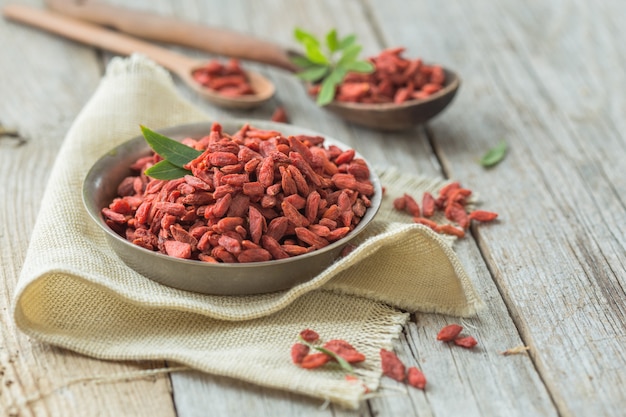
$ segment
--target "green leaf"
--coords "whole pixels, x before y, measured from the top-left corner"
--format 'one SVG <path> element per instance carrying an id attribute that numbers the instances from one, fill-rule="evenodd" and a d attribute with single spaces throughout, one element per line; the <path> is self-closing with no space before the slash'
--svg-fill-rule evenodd
<path id="1" fill-rule="evenodd" d="M 316 45 L 319 46 L 319 42 L 317 38 L 313 35 L 311 33 L 307 32 L 300 28 L 295 28 L 294 32 L 294 36 L 299 43 L 304 44 L 311 43 Z"/>
<path id="2" fill-rule="evenodd" d="M 352 34 L 350 34 L 344 38 L 340 41 L 337 47 L 338 50 L 342 50 L 347 48 L 354 44 L 356 40 L 356 35 Z"/>
<path id="3" fill-rule="evenodd" d="M 141 124 L 141 130 L 146 141 L 153 150 L 164 159 L 176 166 L 181 168 L 186 164 L 203 153 L 165 136 L 151 130 Z"/>
<path id="4" fill-rule="evenodd" d="M 175 165 L 166 160 L 162 160 L 156 164 L 146 170 L 144 173 L 149 176 L 156 179 L 163 180 L 168 180 L 177 179 L 182 177 L 186 175 L 192 175 L 192 172 L 183 168 L 179 167 Z"/>
<path id="5" fill-rule="evenodd" d="M 336 92 L 336 88 L 338 81 L 333 80 L 329 75 L 322 83 L 320 91 L 317 98 L 316 102 L 319 106 L 323 106 L 333 101 Z"/>
<path id="6" fill-rule="evenodd" d="M 360 45 L 352 45 L 344 51 L 342 56 L 338 62 L 337 61 L 337 66 L 346 66 L 356 61 L 360 52 L 362 48 Z"/>
<path id="7" fill-rule="evenodd" d="M 316 81 L 322 78 L 329 72 L 330 68 L 327 66 L 316 66 L 307 69 L 303 71 L 296 74 L 299 78 L 308 81 Z"/>
<path id="8" fill-rule="evenodd" d="M 488 151 L 480 160 L 480 164 L 485 167 L 492 167 L 496 165 L 501 161 L 502 161 L 506 154 L 507 148 L 507 144 L 505 140 L 502 140 L 498 145 Z"/>
<path id="9" fill-rule="evenodd" d="M 292 56 L 294 57 L 290 57 L 290 61 L 299 67 L 305 69 L 307 68 L 318 65 L 314 63 L 307 58 L 303 56 Z"/>
<path id="10" fill-rule="evenodd" d="M 339 42 L 338 41 L 337 33 L 335 29 L 331 29 L 326 35 L 326 44 L 328 48 L 331 53 L 336 51 L 338 47 Z"/>
<path id="11" fill-rule="evenodd" d="M 343 358 L 334 352 L 331 351 L 325 348 L 318 346 L 314 346 L 314 350 L 315 349 L 330 356 L 336 360 L 339 364 L 341 368 L 350 373 L 354 373 L 353 367 Z"/>
<path id="12" fill-rule="evenodd" d="M 329 62 L 328 58 L 324 55 L 320 48 L 318 44 L 307 42 L 305 46 L 306 55 L 309 60 L 316 64 L 328 64 Z"/>
<path id="13" fill-rule="evenodd" d="M 347 69 L 343 67 L 337 66 L 336 66 L 328 76 L 327 78 L 332 80 L 337 84 L 341 83 L 341 82 L 347 73 Z"/>
<path id="14" fill-rule="evenodd" d="M 374 66 L 371 62 L 367 61 L 355 61 L 345 66 L 345 68 L 349 71 L 357 72 L 362 73 L 370 73 L 374 71 Z"/>

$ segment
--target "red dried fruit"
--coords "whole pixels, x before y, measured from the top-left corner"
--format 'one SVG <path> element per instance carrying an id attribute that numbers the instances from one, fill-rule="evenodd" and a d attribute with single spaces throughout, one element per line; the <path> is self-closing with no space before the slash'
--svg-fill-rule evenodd
<path id="1" fill-rule="evenodd" d="M 319 340 L 319 334 L 313 330 L 309 329 L 305 329 L 300 332 L 300 337 L 304 340 L 310 343 L 313 343 Z"/>
<path id="2" fill-rule="evenodd" d="M 404 196 L 402 196 L 393 200 L 393 204 L 395 209 L 399 211 L 404 211 L 406 207 L 406 200 Z"/>
<path id="3" fill-rule="evenodd" d="M 240 66 L 239 61 L 235 59 L 231 59 L 227 64 L 223 64 L 216 60 L 210 61 L 205 65 L 193 71 L 192 76 L 195 81 L 202 86 L 215 91 L 220 94 L 228 96 L 239 96 L 243 95 L 254 94 L 254 91 L 245 73 Z"/>
<path id="4" fill-rule="evenodd" d="M 435 200 L 433 196 L 429 192 L 425 192 L 423 195 L 422 202 L 422 213 L 423 217 L 430 217 L 434 214 L 435 210 Z"/>
<path id="5" fill-rule="evenodd" d="M 424 375 L 420 370 L 415 367 L 410 367 L 407 371 L 407 380 L 408 384 L 418 389 L 424 390 L 426 384 L 426 379 Z"/>
<path id="6" fill-rule="evenodd" d="M 465 232 L 461 229 L 455 227 L 449 224 L 438 225 L 436 231 L 440 233 L 451 235 L 461 238 L 465 236 Z"/>
<path id="7" fill-rule="evenodd" d="M 341 357 L 345 360 L 350 363 L 355 363 L 362 362 L 366 359 L 364 355 L 356 350 L 352 345 L 345 341 L 340 339 L 334 339 L 336 340 L 331 340 L 325 343 L 323 347 L 328 350 L 336 354 Z"/>
<path id="8" fill-rule="evenodd" d="M 407 194 L 404 194 L 404 197 L 406 204 L 405 210 L 411 215 L 415 217 L 420 217 L 421 213 L 420 208 L 418 204 L 413 197 Z"/>
<path id="9" fill-rule="evenodd" d="M 437 335 L 437 340 L 446 342 L 453 341 L 460 334 L 463 329 L 463 327 L 457 324 L 451 324 L 442 328 Z"/>
<path id="10" fill-rule="evenodd" d="M 291 354 L 292 362 L 295 364 L 301 364 L 303 360 L 308 354 L 310 349 L 308 346 L 301 343 L 296 343 L 292 346 L 291 350 Z"/>
<path id="11" fill-rule="evenodd" d="M 414 217 L 413 220 L 416 223 L 422 224 L 427 226 L 436 231 L 439 226 L 437 223 L 431 220 L 421 217 Z"/>
<path id="12" fill-rule="evenodd" d="M 206 262 L 256 262 L 289 257 L 310 252 L 344 237 L 355 227 L 371 205 L 370 197 L 374 190 L 369 178 L 369 169 L 362 159 L 354 157 L 354 150 L 342 150 L 336 146 L 323 147 L 324 137 L 302 135 L 285 137 L 275 130 L 262 130 L 246 125 L 232 135 L 223 133 L 221 125 L 214 123 L 209 133 L 199 139 L 186 138 L 181 142 L 203 152 L 185 166 L 194 174 L 170 181 L 151 179 L 138 172 L 163 159 L 154 154 L 140 158 L 131 164 L 135 174 L 124 178 L 118 187 L 119 195 L 102 212 L 105 222 L 117 233 L 138 245 L 151 250 Z M 241 80 L 232 77 L 219 82 L 233 86 Z M 168 241 L 189 244 L 183 246 Z"/>
<path id="13" fill-rule="evenodd" d="M 466 348 L 472 348 L 477 345 L 477 340 L 471 336 L 466 336 L 462 337 L 458 337 L 454 339 L 454 343 L 459 346 Z"/>
<path id="14" fill-rule="evenodd" d="M 492 212 L 481 210 L 474 210 L 476 211 L 472 211 L 469 215 L 469 220 L 474 220 L 482 222 L 487 222 L 495 220 L 498 216 L 498 214 L 494 212 Z"/>
<path id="15" fill-rule="evenodd" d="M 319 352 L 318 353 L 314 353 L 306 355 L 302 360 L 300 364 L 301 367 L 307 369 L 312 369 L 320 367 L 324 365 L 330 361 L 331 357 L 323 353 Z"/>
<path id="16" fill-rule="evenodd" d="M 271 117 L 271 121 L 282 123 L 288 123 L 288 119 L 287 114 L 284 108 L 279 106 L 275 110 Z"/>
<path id="17" fill-rule="evenodd" d="M 405 366 L 395 353 L 391 351 L 384 349 L 380 350 L 381 363 L 382 371 L 384 375 L 396 380 L 396 381 L 403 382 L 405 379 Z"/>

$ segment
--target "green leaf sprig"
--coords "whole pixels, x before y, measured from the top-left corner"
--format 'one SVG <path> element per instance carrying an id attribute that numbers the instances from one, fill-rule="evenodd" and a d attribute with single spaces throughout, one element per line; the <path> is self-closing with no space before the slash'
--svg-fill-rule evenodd
<path id="1" fill-rule="evenodd" d="M 334 352 L 327 349 L 321 346 L 314 345 L 310 343 L 300 336 L 298 336 L 299 342 L 307 346 L 311 349 L 313 349 L 325 354 L 331 357 L 337 361 L 341 368 L 350 374 L 354 374 L 354 370 L 351 364 L 343 358 Z"/>
<path id="2" fill-rule="evenodd" d="M 489 168 L 494 166 L 503 160 L 506 154 L 507 150 L 507 144 L 505 140 L 501 140 L 498 145 L 492 148 L 481 158 L 480 163 L 483 167 Z"/>
<path id="3" fill-rule="evenodd" d="M 315 83 L 321 83 L 321 88 L 316 101 L 319 106 L 323 106 L 329 103 L 334 99 L 337 87 L 348 72 L 370 73 L 375 69 L 371 62 L 357 59 L 363 47 L 356 43 L 356 36 L 352 34 L 340 39 L 335 29 L 330 30 L 326 35 L 323 43 L 313 35 L 297 27 L 294 31 L 294 38 L 305 47 L 305 56 L 295 57 L 291 60 L 303 70 L 295 74 L 303 80 Z"/>
<path id="4" fill-rule="evenodd" d="M 142 133 L 150 148 L 164 159 L 146 170 L 145 174 L 153 178 L 163 180 L 170 180 L 180 178 L 186 175 L 192 175 L 192 172 L 184 168 L 185 165 L 202 154 L 202 152 L 185 145 L 177 141 L 153 131 L 141 124 Z"/>

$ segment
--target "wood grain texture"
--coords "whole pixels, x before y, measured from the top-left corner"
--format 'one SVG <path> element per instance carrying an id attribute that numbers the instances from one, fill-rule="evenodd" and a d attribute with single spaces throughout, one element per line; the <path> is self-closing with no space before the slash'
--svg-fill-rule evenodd
<path id="1" fill-rule="evenodd" d="M 397 24 L 384 27 L 385 37 L 401 44 L 420 38 L 419 53 L 457 68 L 466 80 L 463 93 L 446 121 L 438 120 L 433 125 L 435 147 L 447 163 L 446 172 L 469 183 L 503 218 L 497 227 L 485 226 L 474 228 L 481 249 L 507 305 L 526 343 L 530 345 L 532 358 L 562 416 L 621 415 L 626 398 L 622 369 L 625 363 L 624 348 L 625 262 L 624 160 L 626 145 L 623 130 L 625 110 L 623 94 L 615 94 L 613 89 L 624 85 L 624 72 L 615 70 L 624 66 L 623 45 L 626 33 L 617 23 L 624 13 L 618 2 L 606 0 L 592 6 L 584 2 L 500 2 L 496 3 L 420 2 L 419 8 L 397 1 L 370 1 L 383 22 L 395 18 Z M 491 171 L 483 170 L 473 161 L 496 142 L 505 137 L 512 148 L 505 162 Z M 401 17 L 390 12 L 399 6 L 411 8 Z M 417 17 L 411 34 L 406 31 L 410 16 Z M 427 28 L 448 27 L 444 36 Z M 451 18 L 466 16 L 451 23 Z"/>
<path id="2" fill-rule="evenodd" d="M 469 239 L 456 246 L 461 258 L 466 260 L 466 267 L 476 279 L 476 284 L 488 303 L 488 310 L 467 324 L 475 328 L 482 347 L 476 352 L 461 351 L 435 342 L 434 337 L 440 327 L 452 319 L 434 315 L 418 316 L 417 322 L 405 327 L 406 336 L 397 345 L 407 362 L 419 363 L 429 375 L 430 387 L 426 394 L 412 390 L 401 393 L 394 389 L 384 390 L 380 398 L 374 398 L 358 412 L 352 413 L 332 407 L 320 410 L 321 402 L 261 388 L 226 379 L 187 373 L 171 376 L 179 416 L 196 416 L 208 411 L 223 415 L 246 415 L 253 411 L 257 415 L 309 414 L 376 415 L 382 416 L 405 415 L 523 415 L 530 409 L 538 415 L 555 415 L 556 411 L 528 356 L 502 357 L 499 352 L 522 343 L 475 244 Z M 315 106 L 295 77 L 280 70 L 248 64 L 271 78 L 277 85 L 276 102 L 252 112 L 238 113 L 214 108 L 183 90 L 187 97 L 217 117 L 236 117 L 269 118 L 275 105 L 283 105 L 288 111 L 293 124 L 315 129 L 325 134 L 330 134 L 356 147 L 374 164 L 381 167 L 394 166 L 408 171 L 431 176 L 441 176 L 442 168 L 423 127 L 412 131 L 392 134 L 372 131 L 347 124 Z M 292 28 L 296 25 L 321 34 L 333 25 L 345 33 L 356 32 L 367 50 L 374 53 L 380 50 L 379 35 L 373 28 L 386 22 L 372 19 L 375 14 L 361 2 L 309 4 L 305 2 L 266 2 L 262 9 L 246 1 L 230 2 L 228 8 L 208 7 L 206 2 L 197 3 L 187 1 L 177 3 L 176 16 L 214 25 L 230 22 L 235 29 L 255 33 L 259 36 L 271 36 L 278 42 L 288 45 L 292 42 Z M 167 4 L 145 5 L 147 10 L 167 10 Z M 269 20 L 288 20 L 291 25 L 268 25 Z M 524 381 L 526 395 L 517 395 L 519 380 Z M 237 14 L 254 15 L 256 19 L 238 19 Z M 336 21 L 324 20 L 328 17 L 344 16 Z M 206 56 L 201 53 L 188 51 L 196 56 Z M 384 384 L 393 385 L 388 379 Z"/>
<path id="3" fill-rule="evenodd" d="M 162 376 L 100 384 L 89 382 L 89 378 L 108 376 L 162 366 L 158 363 L 126 364 L 99 361 L 40 343 L 25 336 L 16 329 L 10 315 L 11 298 L 21 268 L 48 176 L 64 136 L 72 121 L 95 89 L 101 75 L 101 65 L 93 51 L 30 29 L 8 23 L 2 19 L 0 23 L 0 37 L 3 41 L 0 59 L 0 124 L 19 132 L 20 140 L 6 136 L 0 137 L 0 188 L 2 195 L 0 206 L 0 315 L 0 415 L 13 417 L 48 416 L 97 416 L 145 415 L 170 417 L 174 415 L 168 378 Z"/>
<path id="4" fill-rule="evenodd" d="M 68 381 L 160 367 L 163 363 L 121 364 L 95 360 L 30 340 L 16 330 L 10 316 L 10 299 L 18 277 L 47 176 L 64 135 L 77 113 L 93 92 L 110 56 L 0 20 L 0 39 L 4 39 L 0 67 L 0 125 L 17 130 L 25 142 L 8 137 L 0 137 L 0 188 L 7 197 L 0 202 L 0 327 L 0 411 L 12 416 L 202 416 L 206 415 L 471 416 L 622 416 L 626 393 L 622 370 L 624 366 L 626 258 L 626 163 L 626 102 L 621 92 L 626 84 L 624 9 L 619 0 L 526 2 L 359 0 L 309 2 L 282 0 L 253 1 L 137 0 L 130 6 L 242 31 L 298 49 L 291 36 L 295 25 L 320 34 L 335 26 L 342 33 L 356 32 L 367 56 L 389 46 L 406 45 L 408 56 L 419 56 L 459 71 L 464 83 L 453 105 L 428 126 L 401 133 L 381 133 L 350 125 L 314 105 L 297 78 L 282 70 L 245 62 L 274 81 L 279 89 L 273 101 L 253 111 L 224 110 L 204 101 L 175 77 L 180 92 L 218 121 L 228 118 L 268 119 L 279 104 L 287 109 L 292 123 L 335 137 L 356 148 L 377 167 L 393 166 L 411 172 L 458 179 L 479 194 L 483 208 L 500 212 L 500 222 L 472 227 L 471 236 L 455 244 L 455 249 L 487 305 L 487 310 L 461 323 L 480 343 L 471 352 L 435 341 L 438 328 L 457 319 L 438 315 L 416 315 L 406 327 L 395 348 L 406 364 L 420 366 L 429 380 L 425 393 L 384 378 L 383 389 L 357 412 L 349 412 L 316 400 L 201 373 L 175 373 L 169 378 L 153 377 L 106 384 L 80 383 L 54 390 Z M 503 137 L 512 146 L 503 164 L 486 171 L 476 161 Z M 529 355 L 502 356 L 499 352 L 524 344 L 530 345 Z M 212 58 L 207 53 L 167 46 L 198 59 Z"/>

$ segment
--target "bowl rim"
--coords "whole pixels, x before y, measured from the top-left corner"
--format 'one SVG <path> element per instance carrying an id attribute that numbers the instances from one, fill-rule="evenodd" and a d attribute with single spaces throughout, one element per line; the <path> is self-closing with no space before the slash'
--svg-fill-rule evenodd
<path id="1" fill-rule="evenodd" d="M 379 210 L 382 202 L 382 185 L 379 177 L 369 161 L 355 149 L 355 157 L 363 158 L 370 170 L 370 180 L 374 187 L 374 194 L 370 200 L 371 204 L 359 223 L 344 237 L 322 248 L 303 254 L 282 259 L 258 262 L 236 263 L 208 263 L 193 259 L 182 259 L 146 249 L 129 241 L 112 230 L 104 221 L 101 214 L 102 207 L 98 208 L 92 206 L 89 202 L 90 191 L 88 185 L 93 183 L 92 179 L 96 174 L 100 165 L 104 165 L 107 157 L 115 156 L 126 147 L 139 146 L 135 143 L 144 141 L 146 154 L 149 153 L 149 147 L 142 135 L 137 135 L 119 144 L 103 154 L 93 163 L 83 179 L 82 188 L 82 198 L 83 206 L 92 220 L 110 237 L 115 239 L 133 250 L 139 250 L 159 258 L 184 265 L 205 266 L 211 268 L 231 269 L 236 268 L 256 268 L 273 265 L 282 265 L 297 262 L 302 259 L 314 257 L 320 254 L 328 252 L 346 244 L 358 235 L 372 222 Z M 242 126 L 246 123 L 258 128 L 276 130 L 284 134 L 280 129 L 296 130 L 299 132 L 288 135 L 300 134 L 324 137 L 324 145 L 335 145 L 343 149 L 350 148 L 350 146 L 332 137 L 313 130 L 297 126 L 257 119 L 225 119 L 218 122 L 223 126 L 235 125 Z M 180 130 L 206 128 L 207 134 L 215 121 L 200 122 L 181 124 L 153 130 L 159 133 L 180 141 L 180 139 L 172 136 L 184 135 Z"/>

